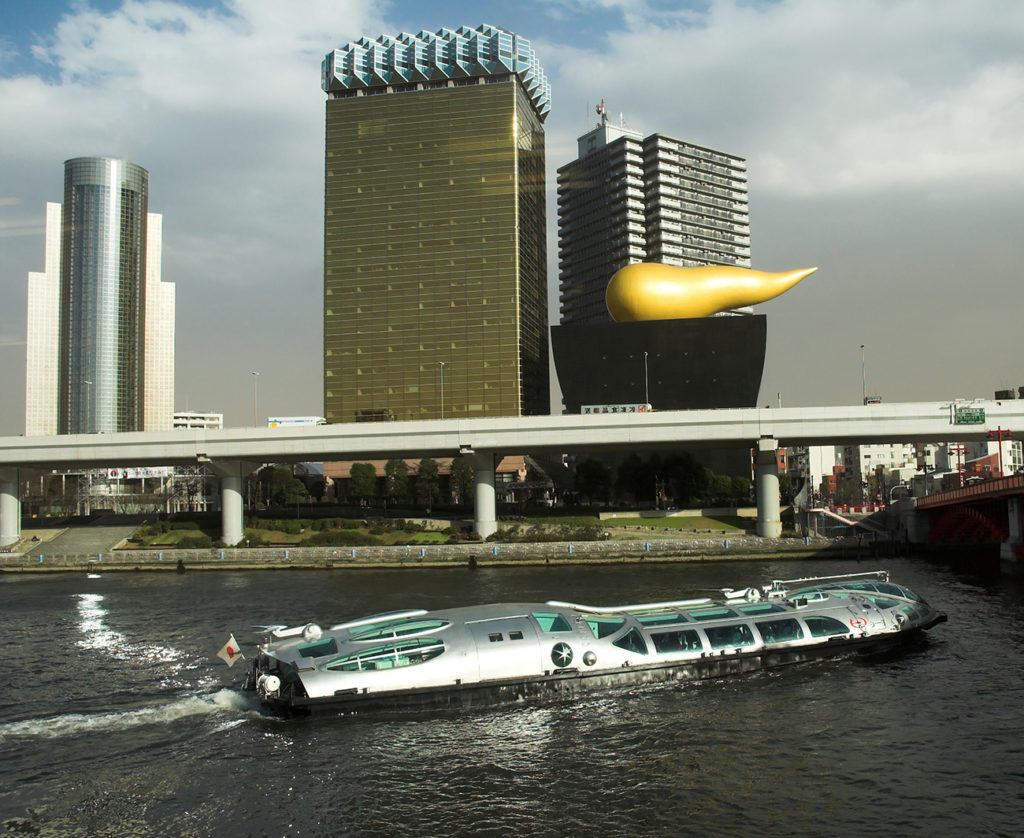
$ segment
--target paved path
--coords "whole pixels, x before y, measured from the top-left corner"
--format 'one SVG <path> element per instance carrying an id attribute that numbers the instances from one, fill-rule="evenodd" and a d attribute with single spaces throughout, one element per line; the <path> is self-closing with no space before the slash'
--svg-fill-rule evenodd
<path id="1" fill-rule="evenodd" d="M 33 543 L 30 549 L 25 551 L 25 555 L 32 556 L 44 555 L 83 554 L 91 555 L 110 552 L 115 546 L 134 532 L 138 524 L 105 526 L 101 524 L 71 527 L 50 540 Z M 28 535 L 32 531 L 27 531 L 22 535 Z"/>

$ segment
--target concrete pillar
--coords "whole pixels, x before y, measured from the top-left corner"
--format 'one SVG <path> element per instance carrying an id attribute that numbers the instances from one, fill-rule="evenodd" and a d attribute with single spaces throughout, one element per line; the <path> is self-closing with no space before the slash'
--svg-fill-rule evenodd
<path id="1" fill-rule="evenodd" d="M 222 526 L 221 541 L 228 546 L 235 546 L 242 541 L 244 533 L 243 498 L 243 479 L 256 469 L 257 465 L 242 461 L 219 461 L 210 464 L 210 468 L 219 479 L 220 483 Z"/>
<path id="2" fill-rule="evenodd" d="M 19 543 L 21 535 L 21 509 L 19 491 L 19 478 L 18 469 L 12 468 L 0 469 L 0 547 L 7 547 Z"/>
<path id="3" fill-rule="evenodd" d="M 497 532 L 495 490 L 495 468 L 496 456 L 490 452 L 475 452 L 468 456 L 474 470 L 475 491 L 474 502 L 474 529 L 483 539 Z"/>
<path id="4" fill-rule="evenodd" d="M 1021 564 L 1018 553 L 1024 542 L 1022 535 L 1022 496 L 1007 496 L 1008 539 L 1000 545 L 1000 562 L 1002 567 L 1007 570 L 1016 570 L 1020 568 Z"/>
<path id="5" fill-rule="evenodd" d="M 755 468 L 757 503 L 758 512 L 757 523 L 757 534 L 763 537 L 780 537 L 782 529 L 780 514 L 780 502 L 777 457 L 777 441 L 769 437 L 758 439 Z"/>

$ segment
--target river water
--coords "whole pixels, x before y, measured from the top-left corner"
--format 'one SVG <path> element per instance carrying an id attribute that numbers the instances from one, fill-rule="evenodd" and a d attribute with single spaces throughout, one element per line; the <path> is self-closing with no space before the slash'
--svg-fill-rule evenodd
<path id="1" fill-rule="evenodd" d="M 241 667 L 230 670 L 214 656 L 231 631 L 245 647 L 256 639 L 247 628 L 260 623 L 327 623 L 391 609 L 554 598 L 597 604 L 666 600 L 778 578 L 873 569 L 850 562 L 745 562 L 459 570 L 105 574 L 0 576 L 0 643 L 0 834 L 74 836 L 607 835 L 1018 836 L 1024 829 L 1024 584 L 1017 580 L 973 576 L 910 558 L 877 563 L 950 615 L 921 646 L 889 660 L 822 662 L 738 678 L 610 692 L 578 700 L 464 712 L 285 720 L 266 717 L 236 689 Z"/>

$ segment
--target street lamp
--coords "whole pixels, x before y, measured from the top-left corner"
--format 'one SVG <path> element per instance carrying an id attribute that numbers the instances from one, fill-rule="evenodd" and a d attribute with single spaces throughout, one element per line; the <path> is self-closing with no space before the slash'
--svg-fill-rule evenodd
<path id="1" fill-rule="evenodd" d="M 260 371 L 252 371 L 253 381 L 254 427 L 259 427 L 258 414 L 258 379 L 260 375 Z"/>
<path id="2" fill-rule="evenodd" d="M 444 371 L 445 361 L 439 361 L 440 371 L 440 418 L 444 420 Z"/>
<path id="3" fill-rule="evenodd" d="M 865 345 L 860 345 L 862 356 L 862 404 L 866 404 L 866 377 L 865 354 Z"/>
<path id="4" fill-rule="evenodd" d="M 648 385 L 648 352 L 644 350 L 644 383 L 645 393 L 644 404 L 646 405 L 650 403 Z"/>

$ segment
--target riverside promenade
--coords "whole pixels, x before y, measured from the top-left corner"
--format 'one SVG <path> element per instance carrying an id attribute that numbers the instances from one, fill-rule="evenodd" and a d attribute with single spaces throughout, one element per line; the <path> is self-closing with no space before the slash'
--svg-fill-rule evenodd
<path id="1" fill-rule="evenodd" d="M 105 553 L 47 554 L 44 550 L 37 554 L 19 553 L 0 554 L 0 573 L 149 571 L 168 572 L 230 570 L 432 568 L 462 568 L 562 564 L 592 564 L 742 560 L 761 560 L 772 557 L 799 558 L 854 558 L 873 555 L 872 544 L 854 539 L 837 541 L 821 538 L 768 538 L 749 535 L 724 534 L 673 539 L 584 541 L 580 542 L 498 543 L 485 542 L 435 545 L 178 549 L 115 549 Z"/>

